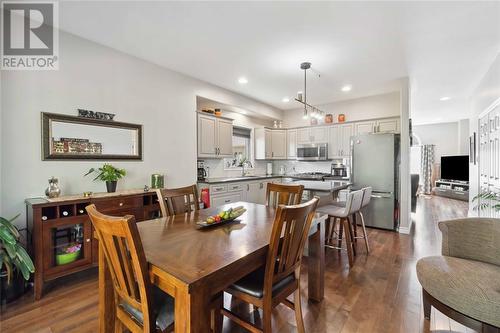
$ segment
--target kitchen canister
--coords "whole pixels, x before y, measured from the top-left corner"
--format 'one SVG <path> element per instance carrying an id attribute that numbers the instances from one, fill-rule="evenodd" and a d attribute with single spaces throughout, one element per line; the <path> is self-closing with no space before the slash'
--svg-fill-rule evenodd
<path id="1" fill-rule="evenodd" d="M 164 175 L 160 174 L 152 174 L 151 177 L 151 188 L 153 189 L 164 188 Z"/>

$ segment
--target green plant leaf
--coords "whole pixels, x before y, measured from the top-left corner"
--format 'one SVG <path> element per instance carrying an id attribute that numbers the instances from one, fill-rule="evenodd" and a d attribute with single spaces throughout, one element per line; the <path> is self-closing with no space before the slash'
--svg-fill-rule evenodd
<path id="1" fill-rule="evenodd" d="M 13 261 L 14 264 L 22 274 L 24 279 L 27 280 L 29 280 L 30 276 L 30 272 L 26 265 L 16 257 Z"/>
<path id="2" fill-rule="evenodd" d="M 6 244 L 16 244 L 16 239 L 9 229 L 2 224 L 1 226 L 0 224 L 0 240 L 1 240 Z"/>
<path id="3" fill-rule="evenodd" d="M 5 243 L 3 244 L 5 249 L 7 253 L 10 258 L 10 259 L 14 259 L 17 256 L 15 248 L 13 244 Z"/>
<path id="4" fill-rule="evenodd" d="M 18 214 L 13 218 L 9 220 L 6 219 L 2 217 L 0 217 L 0 225 L 2 225 L 6 227 L 17 240 L 18 238 L 19 240 L 20 236 L 18 229 L 11 223 L 20 215 Z"/>
<path id="5" fill-rule="evenodd" d="M 84 174 L 84 177 L 94 172 L 95 172 L 95 168 L 90 168 L 88 172 Z"/>
<path id="6" fill-rule="evenodd" d="M 19 245 L 17 245 L 17 255 L 20 261 L 22 261 L 26 266 L 29 271 L 29 272 L 34 273 L 35 269 L 35 268 L 30 256 L 29 255 L 23 247 Z"/>

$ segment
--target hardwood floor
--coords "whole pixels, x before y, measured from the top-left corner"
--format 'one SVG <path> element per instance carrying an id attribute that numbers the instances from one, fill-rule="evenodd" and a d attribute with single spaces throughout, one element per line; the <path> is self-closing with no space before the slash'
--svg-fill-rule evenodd
<path id="1" fill-rule="evenodd" d="M 422 256 L 440 254 L 441 234 L 437 227 L 437 221 L 467 216 L 467 203 L 439 197 L 419 198 L 417 212 L 414 216 L 414 223 L 410 235 L 401 235 L 396 233 L 374 229 L 367 229 L 372 252 L 367 256 L 362 242 L 358 242 L 358 256 L 352 269 L 348 267 L 347 254 L 327 249 L 327 262 L 325 282 L 325 299 L 321 304 L 308 303 L 303 296 L 303 308 L 304 320 L 307 332 L 345 333 L 350 332 L 402 332 L 406 333 L 421 332 L 468 332 L 474 332 L 451 320 L 433 309 L 431 323 L 424 322 L 422 308 L 421 289 L 416 276 L 415 263 Z M 9 304 L 0 321 L 0 332 L 29 332 L 46 333 L 93 332 L 97 332 L 98 298 L 97 271 L 89 271 L 60 280 L 52 285 L 44 297 L 39 302 L 34 302 L 29 294 L 13 304 Z M 273 332 L 296 332 L 294 312 L 280 304 L 273 313 Z M 226 295 L 225 306 L 231 306 L 236 311 L 259 322 L 259 313 L 240 303 L 231 304 L 231 298 Z M 245 331 L 226 319 L 224 323 L 224 333 Z M 307 290 L 307 277 L 302 278 L 302 293 Z M 307 265 L 306 258 L 303 265 Z"/>

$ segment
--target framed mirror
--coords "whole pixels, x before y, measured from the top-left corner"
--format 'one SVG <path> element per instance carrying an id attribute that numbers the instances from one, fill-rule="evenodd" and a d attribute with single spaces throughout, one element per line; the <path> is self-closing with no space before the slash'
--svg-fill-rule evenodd
<path id="1" fill-rule="evenodd" d="M 94 119 L 65 115 L 49 113 L 42 113 L 42 160 L 49 160 L 142 160 L 142 125 L 111 121 Z"/>

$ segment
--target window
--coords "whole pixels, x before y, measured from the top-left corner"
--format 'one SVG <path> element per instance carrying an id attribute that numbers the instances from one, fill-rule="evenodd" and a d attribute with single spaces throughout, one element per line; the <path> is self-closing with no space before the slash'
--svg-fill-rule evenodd
<path id="1" fill-rule="evenodd" d="M 246 168 L 253 168 L 252 159 L 253 157 L 251 153 L 252 149 L 251 140 L 251 130 L 247 128 L 233 126 L 232 146 L 233 148 L 233 157 L 224 159 L 224 169 L 240 168 L 243 166 Z"/>

